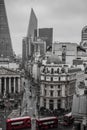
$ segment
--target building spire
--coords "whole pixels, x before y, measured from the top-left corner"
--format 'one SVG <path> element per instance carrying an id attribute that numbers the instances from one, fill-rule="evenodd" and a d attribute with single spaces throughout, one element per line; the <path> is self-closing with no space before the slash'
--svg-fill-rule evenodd
<path id="1" fill-rule="evenodd" d="M 28 38 L 33 37 L 34 38 L 35 29 L 36 31 L 37 29 L 38 23 L 37 18 L 34 12 L 33 8 L 31 8 L 30 18 L 29 23 L 27 35 L 27 37 L 30 37 Z"/>

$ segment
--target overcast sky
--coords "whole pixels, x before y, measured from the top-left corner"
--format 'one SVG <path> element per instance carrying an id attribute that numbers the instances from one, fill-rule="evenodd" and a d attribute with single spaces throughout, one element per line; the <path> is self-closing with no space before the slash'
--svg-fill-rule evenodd
<path id="1" fill-rule="evenodd" d="M 9 25 L 12 42 L 13 48 L 13 49 L 17 55 L 22 53 L 22 38 L 26 36 L 28 27 L 30 14 L 31 8 L 33 8 L 38 20 L 38 27 L 42 28 L 47 27 L 52 27 L 53 29 L 53 41 L 74 42 L 79 43 L 81 40 L 81 31 L 84 26 L 87 25 L 87 0 L 5 0 L 5 3 L 7 14 Z"/>

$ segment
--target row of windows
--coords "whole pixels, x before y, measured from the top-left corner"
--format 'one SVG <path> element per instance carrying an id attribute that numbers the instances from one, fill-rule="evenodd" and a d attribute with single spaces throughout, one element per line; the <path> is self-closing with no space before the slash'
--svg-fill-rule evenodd
<path id="1" fill-rule="evenodd" d="M 51 90 L 50 89 L 49 96 L 54 97 L 54 92 L 55 91 Z M 57 92 L 57 96 L 61 96 L 61 90 L 58 90 Z M 47 91 L 48 90 L 44 90 L 44 96 L 48 96 Z"/>
<path id="2" fill-rule="evenodd" d="M 54 104 L 55 106 L 54 101 L 55 100 L 49 100 L 49 109 L 53 110 L 54 108 Z M 58 109 L 61 108 L 61 100 L 59 100 L 61 99 L 57 100 L 57 107 Z M 44 99 L 44 106 L 46 109 L 46 99 Z"/>
<path id="3" fill-rule="evenodd" d="M 52 89 L 56 86 L 51 85 L 50 84 L 50 88 Z M 59 88 L 57 89 L 60 89 L 61 85 L 59 85 L 55 87 Z M 45 88 L 48 88 L 48 85 L 45 85 Z"/>
<path id="4" fill-rule="evenodd" d="M 68 75 L 62 76 L 63 75 L 58 76 L 54 76 L 46 75 L 48 76 L 41 75 L 41 81 L 47 81 L 47 82 L 51 81 L 52 83 L 52 81 L 56 82 L 61 81 L 74 80 L 76 78 L 75 75 L 71 75 L 67 76 Z"/>
<path id="5" fill-rule="evenodd" d="M 65 69 L 63 68 L 60 69 L 59 67 L 56 71 L 54 68 L 51 68 L 51 70 L 48 70 L 48 68 L 45 68 L 41 71 L 44 73 L 52 73 L 50 74 L 59 73 L 65 73 Z"/>

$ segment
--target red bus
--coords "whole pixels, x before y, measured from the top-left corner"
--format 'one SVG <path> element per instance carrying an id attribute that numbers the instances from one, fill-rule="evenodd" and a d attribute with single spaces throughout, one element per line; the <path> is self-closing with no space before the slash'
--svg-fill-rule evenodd
<path id="1" fill-rule="evenodd" d="M 36 130 L 47 130 L 53 128 L 57 128 L 58 126 L 58 118 L 56 117 L 46 117 L 42 118 L 36 119 Z"/>
<path id="2" fill-rule="evenodd" d="M 64 116 L 63 121 L 63 125 L 67 126 L 72 125 L 74 121 L 74 117 L 73 117 L 71 112 L 65 115 Z"/>
<path id="3" fill-rule="evenodd" d="M 12 118 L 10 120 L 10 118 L 6 120 L 6 130 L 19 130 L 24 129 L 31 128 L 31 118 L 28 116 L 24 117 Z"/>

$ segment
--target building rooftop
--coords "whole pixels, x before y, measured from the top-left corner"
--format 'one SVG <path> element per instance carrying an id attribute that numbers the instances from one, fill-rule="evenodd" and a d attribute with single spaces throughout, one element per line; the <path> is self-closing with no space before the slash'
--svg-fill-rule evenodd
<path id="1" fill-rule="evenodd" d="M 58 64 L 62 64 L 62 62 L 58 56 L 53 54 L 52 55 L 48 57 L 47 62 L 47 64 L 52 64 L 50 63 Z"/>
<path id="2" fill-rule="evenodd" d="M 68 74 L 69 73 L 79 72 L 82 71 L 81 68 L 69 68 L 68 70 Z"/>

